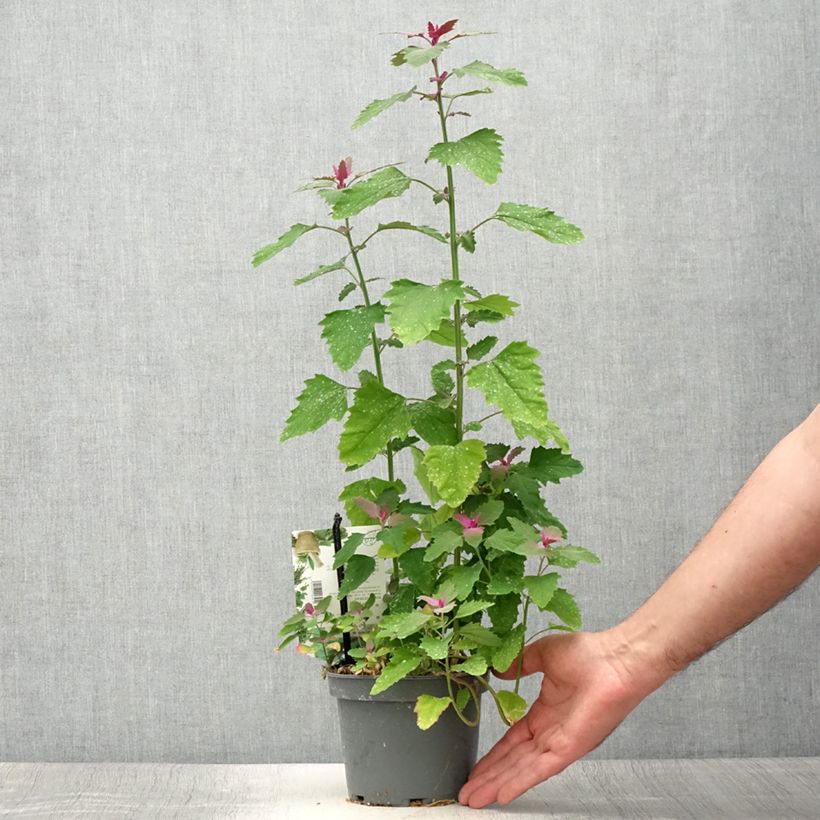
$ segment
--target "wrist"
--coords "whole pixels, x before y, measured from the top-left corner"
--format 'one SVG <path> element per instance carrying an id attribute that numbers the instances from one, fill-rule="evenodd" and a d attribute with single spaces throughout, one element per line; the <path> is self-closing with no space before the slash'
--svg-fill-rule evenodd
<path id="1" fill-rule="evenodd" d="M 651 621 L 645 622 L 636 619 L 632 616 L 619 624 L 605 631 L 602 635 L 606 645 L 610 661 L 624 679 L 625 685 L 641 699 L 653 692 L 689 663 L 676 663 L 673 654 L 666 649 L 659 625 Z"/>

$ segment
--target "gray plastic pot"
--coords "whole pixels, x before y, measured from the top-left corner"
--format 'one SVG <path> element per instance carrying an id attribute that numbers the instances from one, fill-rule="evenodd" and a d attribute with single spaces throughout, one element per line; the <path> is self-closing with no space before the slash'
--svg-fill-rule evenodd
<path id="1" fill-rule="evenodd" d="M 376 696 L 369 695 L 375 677 L 328 673 L 331 696 L 337 698 L 341 738 L 349 798 L 353 801 L 376 805 L 407 806 L 417 802 L 427 803 L 456 798 L 476 760 L 479 728 L 466 726 L 450 706 L 430 729 L 418 729 L 414 708 L 417 695 L 426 694 L 441 697 L 448 695 L 446 680 L 443 676 L 412 676 L 400 681 Z M 470 700 L 464 714 L 475 720 L 475 704 Z"/>

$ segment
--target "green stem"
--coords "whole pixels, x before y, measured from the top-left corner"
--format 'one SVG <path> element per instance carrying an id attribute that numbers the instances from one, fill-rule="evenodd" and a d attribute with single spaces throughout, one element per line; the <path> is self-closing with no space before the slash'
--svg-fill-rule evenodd
<path id="1" fill-rule="evenodd" d="M 420 179 L 412 177 L 409 177 L 410 180 L 427 188 L 435 194 L 442 193 L 438 189 L 424 181 Z"/>
<path id="2" fill-rule="evenodd" d="M 357 250 L 352 241 L 349 220 L 345 218 L 346 236 L 358 277 L 358 283 L 366 307 L 370 308 L 371 304 L 366 283 L 358 256 Z M 384 382 L 378 338 L 375 329 L 371 333 L 371 341 L 377 378 L 380 384 L 384 387 Z M 386 449 L 388 479 L 391 483 L 394 479 L 393 451 L 388 442 Z"/>
<path id="3" fill-rule="evenodd" d="M 502 411 L 499 410 L 489 414 L 481 418 L 476 420 L 475 423 L 482 423 L 496 416 L 501 414 Z"/>
<path id="4" fill-rule="evenodd" d="M 488 217 L 478 223 L 470 229 L 470 233 L 476 231 L 479 227 L 496 218 L 495 214 Z"/>
<path id="5" fill-rule="evenodd" d="M 519 690 L 521 678 L 523 662 L 523 647 L 522 651 L 519 655 L 516 672 L 516 677 L 514 691 L 517 694 Z M 524 627 L 524 636 L 526 636 L 526 631 L 528 612 L 530 601 L 531 600 L 529 595 L 527 595 L 522 618 L 522 623 Z M 540 576 L 543 570 L 544 560 L 542 557 L 539 562 L 539 566 L 536 575 Z"/>
<path id="6" fill-rule="evenodd" d="M 551 631 L 551 627 L 547 627 L 534 633 L 528 637 L 525 637 L 525 642 L 524 640 L 525 645 L 529 643 L 538 637 Z"/>
<path id="7" fill-rule="evenodd" d="M 480 677 L 479 678 L 484 684 L 486 688 L 490 693 L 493 698 L 497 708 L 499 715 L 504 723 L 509 726 L 513 725 L 506 716 L 498 700 L 498 694 L 494 687 L 489 682 L 486 678 Z"/>
<path id="8" fill-rule="evenodd" d="M 456 404 L 455 408 L 457 440 L 462 441 L 463 435 L 464 362 L 462 360 L 462 349 L 463 343 L 461 321 L 461 304 L 458 299 L 453 305 L 453 320 L 455 328 L 456 386 Z M 446 166 L 449 218 L 449 237 L 452 280 L 459 280 L 458 242 L 456 226 L 455 192 L 454 188 L 452 167 Z M 443 143 L 449 143 L 446 122 L 446 117 L 442 102 L 441 85 L 436 98 Z M 441 74 L 437 60 L 433 60 L 434 70 L 437 77 Z"/>
<path id="9" fill-rule="evenodd" d="M 445 658 L 445 669 L 448 691 L 452 706 L 458 717 L 467 725 L 471 727 L 478 726 L 480 719 L 480 702 L 477 695 L 467 683 L 461 681 L 459 684 L 467 687 L 476 704 L 477 710 L 476 718 L 472 721 L 461 711 L 457 705 L 452 685 L 453 681 L 450 669 L 449 660 L 449 654 Z"/>

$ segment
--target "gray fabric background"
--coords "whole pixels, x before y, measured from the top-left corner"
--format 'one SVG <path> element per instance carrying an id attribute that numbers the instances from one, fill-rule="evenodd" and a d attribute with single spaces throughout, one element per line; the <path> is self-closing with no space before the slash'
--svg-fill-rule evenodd
<path id="1" fill-rule="evenodd" d="M 259 271 L 250 270 L 250 254 L 294 221 L 324 217 L 319 198 L 289 192 L 350 152 L 358 169 L 408 158 L 411 170 L 441 182 L 442 172 L 419 161 L 438 134 L 427 109 L 412 101 L 351 134 L 347 126 L 366 101 L 409 87 L 419 74 L 386 62 L 402 40 L 379 32 L 416 30 L 429 18 L 462 17 L 466 28 L 498 32 L 454 46 L 447 66 L 477 58 L 524 69 L 531 86 L 474 99 L 454 135 L 488 124 L 505 135 L 505 171 L 494 188 L 457 174 L 465 228 L 508 199 L 553 207 L 585 229 L 586 243 L 562 249 L 494 224 L 481 229 L 476 257 L 464 257 L 464 276 L 483 289 L 500 289 L 523 303 L 505 338 L 525 338 L 543 350 L 548 397 L 587 472 L 553 491 L 550 503 L 580 542 L 603 554 L 605 565 L 578 571 L 572 581 L 590 629 L 605 628 L 638 606 L 695 543 L 767 450 L 810 411 L 820 396 L 818 249 L 818 5 L 813 2 L 460 2 L 406 5 L 395 2 L 7 2 L 0 7 L 2 197 L 0 367 L 4 408 L 0 434 L 0 760 L 338 761 L 335 715 L 316 664 L 289 651 L 274 655 L 274 633 L 292 605 L 287 533 L 294 527 L 328 525 L 344 475 L 334 460 L 334 429 L 280 446 L 276 437 L 304 378 L 330 368 L 315 324 L 335 302 L 336 281 L 292 289 L 290 280 L 340 255 L 331 234 L 312 235 Z M 783 604 L 650 698 L 595 754 L 611 757 L 818 754 L 820 584 L 813 578 Z M 373 242 L 366 257 L 368 275 L 436 277 L 445 269 L 447 254 L 424 237 L 394 235 Z M 417 191 L 360 219 L 361 232 L 379 220 L 401 217 L 443 226 L 445 215 Z M 398 388 L 422 391 L 430 350 L 386 356 L 387 379 Z M 501 732 L 492 718 L 484 727 L 484 747 Z"/>

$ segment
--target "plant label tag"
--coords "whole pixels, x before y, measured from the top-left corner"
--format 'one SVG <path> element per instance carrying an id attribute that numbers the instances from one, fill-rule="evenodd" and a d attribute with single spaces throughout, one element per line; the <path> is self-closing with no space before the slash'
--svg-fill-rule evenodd
<path id="1" fill-rule="evenodd" d="M 328 611 L 340 616 L 340 603 L 336 596 L 339 588 L 337 572 L 333 565 L 335 555 L 331 529 L 299 530 L 292 532 L 292 555 L 294 575 L 294 586 L 297 608 L 302 609 L 306 603 L 317 604 L 328 595 L 332 596 Z M 389 579 L 385 561 L 377 559 L 374 572 L 364 583 L 347 596 L 348 601 L 366 601 L 370 594 L 374 595 L 373 617 L 378 618 L 384 611 L 383 598 L 386 592 Z M 381 528 L 377 526 L 354 526 L 344 528 L 345 536 L 361 532 L 365 537 L 356 550 L 357 554 L 375 557 L 380 545 L 375 536 Z"/>

